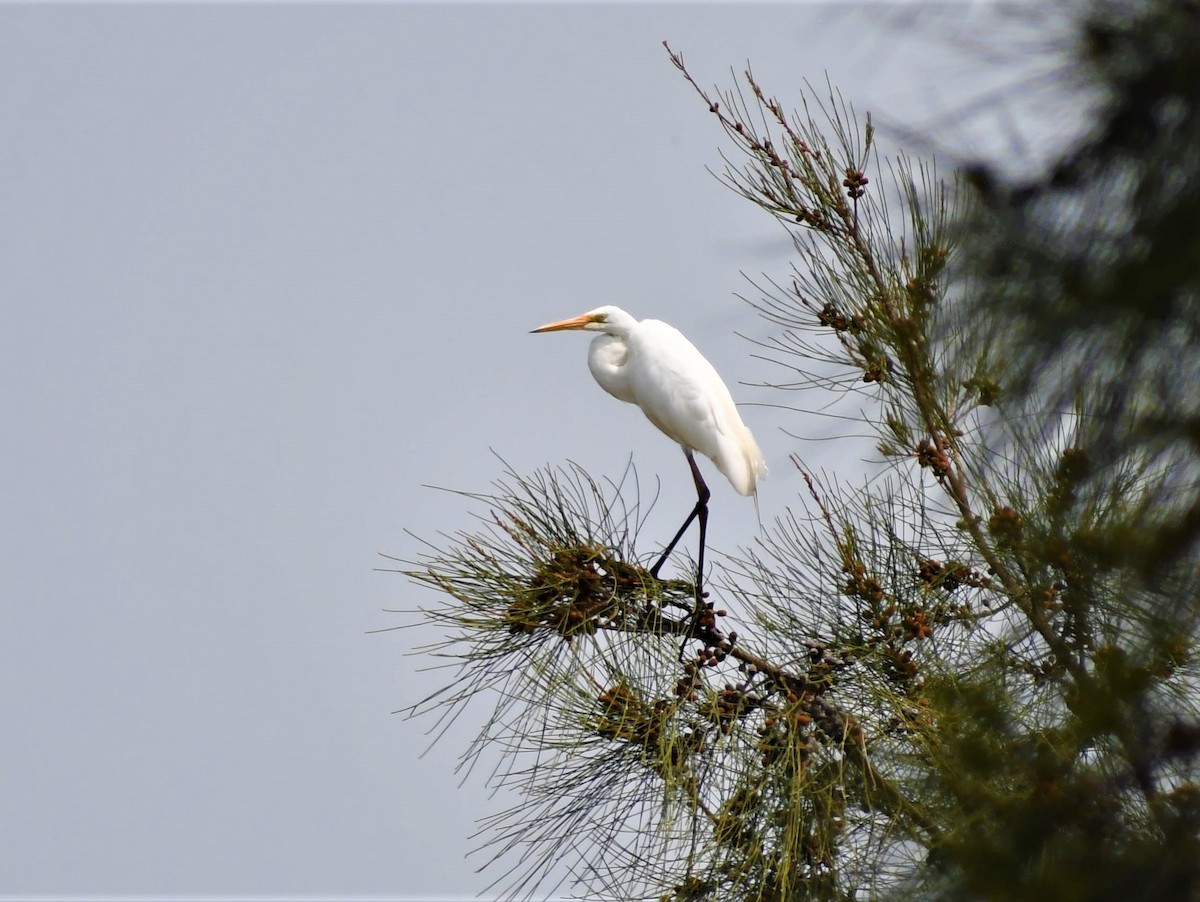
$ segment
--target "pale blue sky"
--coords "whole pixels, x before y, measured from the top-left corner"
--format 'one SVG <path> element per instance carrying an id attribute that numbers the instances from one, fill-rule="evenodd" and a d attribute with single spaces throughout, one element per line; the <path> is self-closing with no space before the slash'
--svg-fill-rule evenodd
<path id="1" fill-rule="evenodd" d="M 741 402 L 778 400 L 750 383 L 774 376 L 734 332 L 762 336 L 766 328 L 734 294 L 751 291 L 742 273 L 785 275 L 789 247 L 783 231 L 704 172 L 719 165 L 720 132 L 659 46 L 668 38 L 702 82 L 726 84 L 746 64 L 787 103 L 803 80 L 831 79 L 856 106 L 894 122 L 938 125 L 933 145 L 971 139 L 996 148 L 1026 128 L 1017 94 L 1000 117 L 963 124 L 949 111 L 1013 74 L 996 15 L 962 3 L 936 9 L 837 3 L 718 6 L 247 5 L 242 7 L 0 5 L 0 261 L 3 470 L 3 822 L 0 893 L 473 896 L 492 880 L 466 853 L 474 819 L 501 806 L 475 778 L 459 789 L 452 768 L 470 725 L 422 759 L 424 725 L 390 715 L 438 685 L 408 654 L 419 633 L 366 634 L 424 599 L 400 577 L 376 572 L 380 553 L 411 557 L 419 551 L 406 529 L 427 535 L 471 526 L 467 505 L 424 484 L 484 491 L 501 470 L 491 448 L 521 471 L 572 459 L 597 474 L 619 474 L 631 452 L 644 479 L 661 477 L 664 496 L 647 530 L 667 533 L 690 504 L 691 483 L 678 449 L 591 383 L 580 336 L 529 336 L 529 328 L 609 302 L 677 324 L 717 365 Z M 784 508 L 801 484 L 786 458 L 796 450 L 814 467 L 856 467 L 843 446 L 798 443 L 779 429 L 827 437 L 837 428 L 816 418 L 745 407 L 773 471 L 761 494 L 765 519 Z M 753 507 L 716 478 L 709 540 L 719 549 L 750 541 L 756 528 Z"/>

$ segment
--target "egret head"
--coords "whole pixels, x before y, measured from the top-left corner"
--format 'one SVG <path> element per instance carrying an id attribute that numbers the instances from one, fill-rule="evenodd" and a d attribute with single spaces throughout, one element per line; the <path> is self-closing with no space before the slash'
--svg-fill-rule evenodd
<path id="1" fill-rule="evenodd" d="M 544 325 L 531 331 L 537 333 L 570 330 L 581 330 L 624 334 L 637 321 L 627 313 L 616 306 L 603 306 L 576 317 Z"/>

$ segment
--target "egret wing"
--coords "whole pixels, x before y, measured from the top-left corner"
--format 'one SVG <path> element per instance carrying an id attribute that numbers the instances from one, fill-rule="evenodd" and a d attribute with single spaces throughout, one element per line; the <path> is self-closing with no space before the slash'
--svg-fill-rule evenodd
<path id="1" fill-rule="evenodd" d="M 760 473 L 762 460 L 752 437 L 742 422 L 728 389 L 714 367 L 685 336 L 669 325 L 652 319 L 641 323 L 630 349 L 630 378 L 637 403 L 651 422 L 672 439 L 709 457 L 741 494 L 752 494 L 756 476 Z"/>

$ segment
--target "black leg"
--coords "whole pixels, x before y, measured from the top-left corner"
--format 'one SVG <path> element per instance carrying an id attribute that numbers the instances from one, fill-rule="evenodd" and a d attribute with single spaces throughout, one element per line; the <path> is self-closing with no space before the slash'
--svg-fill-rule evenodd
<path id="1" fill-rule="evenodd" d="M 695 587 L 696 606 L 695 610 L 697 615 L 701 609 L 703 594 L 704 563 L 706 544 L 706 531 L 708 515 L 708 501 L 710 497 L 710 493 L 699 471 L 692 454 L 688 452 L 687 457 L 694 479 L 698 496 L 698 501 L 696 511 L 699 521 L 699 545 L 697 565 L 697 575 Z"/>
<path id="2" fill-rule="evenodd" d="M 710 492 L 701 475 L 690 450 L 684 450 L 693 476 L 698 498 L 697 503 L 650 571 L 651 576 L 657 578 L 661 568 L 683 535 L 694 520 L 700 518 L 699 576 L 697 580 L 697 594 L 699 598 L 702 578 L 707 515 L 707 504 L 710 497 Z"/>
<path id="3" fill-rule="evenodd" d="M 704 594 L 703 585 L 706 542 L 706 533 L 710 492 L 702 477 L 691 452 L 684 451 L 691 469 L 698 497 L 697 504 L 689 518 L 688 523 L 693 519 L 699 519 L 699 546 L 697 558 L 697 572 L 694 587 L 694 608 L 685 622 L 693 625 L 699 622 L 704 608 Z M 679 653 L 679 661 L 684 661 L 690 634 L 685 634 L 681 642 Z"/>
<path id="4" fill-rule="evenodd" d="M 704 565 L 706 542 L 706 530 L 708 514 L 707 502 L 699 510 L 699 546 L 697 566 L 697 575 L 695 587 L 696 611 L 701 609 L 703 595 L 702 584 L 704 576 Z"/>
<path id="5" fill-rule="evenodd" d="M 663 552 L 660 557 L 650 570 L 650 574 L 657 579 L 660 570 L 674 548 L 687 529 L 700 513 L 701 506 L 699 502 L 689 515 Z"/>

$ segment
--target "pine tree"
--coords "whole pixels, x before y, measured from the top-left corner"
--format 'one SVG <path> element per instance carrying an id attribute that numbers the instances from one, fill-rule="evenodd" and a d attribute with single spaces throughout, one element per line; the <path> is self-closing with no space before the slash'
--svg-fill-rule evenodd
<path id="1" fill-rule="evenodd" d="M 583 897 L 776 900 L 892 897 L 1010 899 L 1185 899 L 1200 895 L 1200 717 L 1196 662 L 1200 583 L 1200 3 L 1091 3 L 1080 11 L 1075 61 L 1100 98 L 1091 129 L 1038 176 L 1018 181 L 987 161 L 965 161 L 946 178 L 928 161 L 878 159 L 873 128 L 833 91 L 808 91 L 792 113 L 745 72 L 744 84 L 718 94 L 701 89 L 676 52 L 669 55 L 741 155 L 724 173 L 729 185 L 792 231 L 798 256 L 788 281 L 768 284 L 756 306 L 775 328 L 766 351 L 801 383 L 845 394 L 876 434 L 882 474 L 860 486 L 832 474 L 804 473 L 806 493 L 750 547 L 714 565 L 703 615 L 691 619 L 692 579 L 652 577 L 635 472 L 611 483 L 572 466 L 501 478 L 493 493 L 470 495 L 486 512 L 482 527 L 435 546 L 406 572 L 446 599 L 424 613 L 447 637 L 429 652 L 459 664 L 449 685 L 411 710 L 454 719 L 473 698 L 495 702 L 466 758 L 500 747 L 507 761 L 493 781 L 520 791 L 518 806 L 482 820 L 511 895 L 542 894 L 552 865 L 566 859 Z M 745 636 L 723 627 L 726 605 L 754 623 Z"/>

